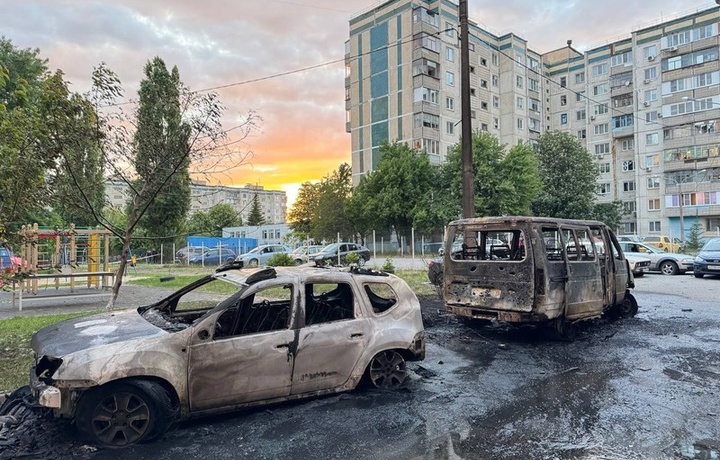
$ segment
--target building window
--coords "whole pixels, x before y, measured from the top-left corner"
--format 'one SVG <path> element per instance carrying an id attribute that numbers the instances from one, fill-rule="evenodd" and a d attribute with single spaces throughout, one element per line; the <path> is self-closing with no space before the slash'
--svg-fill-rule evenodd
<path id="1" fill-rule="evenodd" d="M 426 128 L 439 129 L 440 120 L 440 116 L 427 113 L 416 113 L 415 116 L 415 128 Z"/>
<path id="2" fill-rule="evenodd" d="M 454 86 L 454 73 L 447 71 L 446 72 L 446 84 L 449 86 Z"/>
<path id="3" fill-rule="evenodd" d="M 608 183 L 601 183 L 599 184 L 598 185 L 598 194 L 601 195 L 606 195 L 610 193 L 611 189 L 610 184 Z"/>
<path id="4" fill-rule="evenodd" d="M 577 131 L 577 138 L 580 139 L 586 139 L 586 129 L 582 129 Z"/>
<path id="5" fill-rule="evenodd" d="M 414 102 L 428 102 L 434 104 L 438 103 L 439 92 L 436 90 L 422 87 L 414 89 Z"/>
<path id="6" fill-rule="evenodd" d="M 524 98 L 519 96 L 517 96 L 516 99 L 516 105 L 518 109 L 524 109 Z"/>
<path id="7" fill-rule="evenodd" d="M 518 131 L 523 131 L 524 129 L 524 121 L 522 118 L 518 118 L 517 121 L 517 125 Z"/>
<path id="8" fill-rule="evenodd" d="M 648 230 L 649 228 L 649 232 L 661 232 L 661 222 L 659 221 L 651 221 L 650 220 Z"/>
<path id="9" fill-rule="evenodd" d="M 625 181 L 627 182 L 623 182 L 623 191 L 626 192 L 630 192 L 635 191 L 635 181 Z"/>
<path id="10" fill-rule="evenodd" d="M 652 80 L 656 78 L 657 76 L 657 67 L 650 67 L 652 68 L 645 69 L 644 76 L 645 74 L 645 80 Z"/>
<path id="11" fill-rule="evenodd" d="M 575 84 L 581 84 L 585 82 L 585 74 L 584 72 L 580 72 L 575 74 Z"/>
<path id="12" fill-rule="evenodd" d="M 497 87 L 499 83 L 499 77 L 496 75 L 492 75 L 491 78 L 492 85 L 493 87 Z"/>
<path id="13" fill-rule="evenodd" d="M 529 78 L 528 79 L 529 90 L 539 92 L 539 81 L 535 79 Z"/>
<path id="14" fill-rule="evenodd" d="M 576 102 L 580 102 L 581 101 L 585 98 L 584 91 L 581 91 L 576 93 Z"/>
<path id="15" fill-rule="evenodd" d="M 455 26 L 449 22 L 445 22 L 445 32 L 446 36 L 453 38 L 455 38 Z"/>
<path id="16" fill-rule="evenodd" d="M 421 45 L 425 48 L 435 52 L 440 52 L 439 47 L 438 38 L 424 33 L 421 37 Z"/>
<path id="17" fill-rule="evenodd" d="M 499 97 L 497 96 L 493 96 L 493 107 L 498 108 L 499 108 Z"/>
<path id="18" fill-rule="evenodd" d="M 567 77 L 563 76 L 560 79 L 560 86 L 564 88 L 565 87 L 567 86 Z"/>
<path id="19" fill-rule="evenodd" d="M 600 84 L 593 87 L 593 93 L 595 96 L 602 95 L 609 93 L 609 84 L 607 83 L 602 83 L 604 84 Z"/>
<path id="20" fill-rule="evenodd" d="M 586 111 L 585 109 L 581 109 L 581 110 L 576 111 L 576 121 L 581 121 L 586 119 Z"/>
<path id="21" fill-rule="evenodd" d="M 634 125 L 634 114 L 628 114 L 612 118 L 612 129 L 619 129 L 632 126 Z"/>
<path id="22" fill-rule="evenodd" d="M 447 47 L 446 50 L 446 59 L 451 62 L 454 62 L 454 48 L 450 47 Z"/>
<path id="23" fill-rule="evenodd" d="M 643 48 L 643 55 L 646 60 L 650 60 L 654 59 L 657 55 L 657 46 L 653 44 L 653 45 L 648 46 Z"/>
<path id="24" fill-rule="evenodd" d="M 623 207 L 623 210 L 627 215 L 636 211 L 636 205 L 635 201 L 626 201 L 622 203 Z"/>
<path id="25" fill-rule="evenodd" d="M 470 73 L 473 74 L 475 73 L 475 68 L 474 66 L 470 66 L 469 69 Z"/>
<path id="26" fill-rule="evenodd" d="M 563 106 L 567 105 L 567 96 L 565 95 L 561 95 L 560 98 L 560 105 Z"/>
<path id="27" fill-rule="evenodd" d="M 621 147 L 622 151 L 629 151 L 634 150 L 634 138 L 629 138 L 631 139 L 623 139 L 621 143 Z"/>
<path id="28" fill-rule="evenodd" d="M 562 113 L 561 115 L 560 113 L 560 124 L 563 125 L 567 124 L 567 115 L 566 113 Z"/>
<path id="29" fill-rule="evenodd" d="M 603 114 L 608 113 L 609 110 L 607 104 L 599 104 L 594 106 L 594 111 L 595 115 L 599 115 Z"/>
<path id="30" fill-rule="evenodd" d="M 523 88 L 523 77 L 521 76 L 516 76 L 516 84 L 517 88 Z"/>
<path id="31" fill-rule="evenodd" d="M 536 99 L 530 98 L 529 101 L 529 109 L 539 113 L 540 111 L 540 101 Z"/>
<path id="32" fill-rule="evenodd" d="M 609 131 L 609 124 L 607 123 L 602 123 L 604 124 L 599 124 L 594 126 L 594 129 L 595 135 L 599 135 L 608 133 Z"/>
<path id="33" fill-rule="evenodd" d="M 609 143 L 600 143 L 602 144 L 597 144 L 594 146 L 595 152 L 596 155 L 600 155 L 605 154 L 610 152 L 610 147 Z"/>
<path id="34" fill-rule="evenodd" d="M 475 110 L 471 110 L 470 113 L 471 119 L 475 119 L 476 117 L 476 112 Z"/>
<path id="35" fill-rule="evenodd" d="M 646 155 L 646 168 L 651 169 L 659 166 L 660 162 L 660 155 L 658 154 L 654 154 L 650 155 Z"/>
<path id="36" fill-rule="evenodd" d="M 470 93 L 471 97 L 475 97 L 476 95 L 476 93 L 475 88 L 471 88 L 470 91 Z"/>
<path id="37" fill-rule="evenodd" d="M 611 60 L 611 64 L 613 67 L 623 65 L 628 65 L 632 64 L 632 52 L 628 51 L 623 53 L 612 56 Z"/>
<path id="38" fill-rule="evenodd" d="M 622 168 L 623 172 L 627 172 L 635 170 L 634 161 L 635 160 L 624 160 L 622 163 Z"/>
<path id="39" fill-rule="evenodd" d="M 485 80 L 481 79 L 480 83 L 480 87 L 483 88 L 487 88 L 488 86 L 488 82 Z"/>
<path id="40" fill-rule="evenodd" d="M 492 53 L 491 58 L 491 60 L 492 64 L 497 66 L 498 64 L 498 55 L 496 53 Z"/>
<path id="41" fill-rule="evenodd" d="M 606 63 L 596 65 L 592 66 L 592 70 L 593 76 L 605 75 L 608 71 L 608 64 Z"/>
<path id="42" fill-rule="evenodd" d="M 446 108 L 451 111 L 454 111 L 454 98 L 450 97 L 446 97 Z"/>
<path id="43" fill-rule="evenodd" d="M 659 189 L 660 187 L 660 178 L 655 176 L 652 176 L 647 178 L 647 189 Z"/>
<path id="44" fill-rule="evenodd" d="M 487 67 L 487 62 L 486 58 L 480 57 L 479 61 L 481 66 Z"/>
<path id="45" fill-rule="evenodd" d="M 427 139 L 423 139 L 422 141 L 423 145 L 423 149 L 429 154 L 439 155 L 439 141 L 435 140 Z"/>
<path id="46" fill-rule="evenodd" d="M 651 111 L 646 113 L 646 122 L 649 123 L 656 123 L 658 119 L 658 111 Z"/>
<path id="47" fill-rule="evenodd" d="M 446 121 L 446 133 L 449 134 L 454 134 L 454 123 L 451 121 Z"/>
<path id="48" fill-rule="evenodd" d="M 488 110 L 488 103 L 484 101 L 481 101 L 481 109 L 486 110 Z"/>
<path id="49" fill-rule="evenodd" d="M 659 142 L 659 134 L 657 133 L 649 133 L 647 134 L 646 135 L 646 145 L 657 145 Z"/>
<path id="50" fill-rule="evenodd" d="M 486 123 L 482 123 L 481 126 L 481 131 L 487 132 L 488 130 L 488 125 Z"/>
<path id="51" fill-rule="evenodd" d="M 646 90 L 644 93 L 644 101 L 647 102 L 652 102 L 657 100 L 658 98 L 657 91 L 656 89 L 652 89 L 650 90 Z"/>
<path id="52" fill-rule="evenodd" d="M 498 118 L 494 118 L 493 121 L 494 129 L 499 129 L 499 120 Z"/>
<path id="53" fill-rule="evenodd" d="M 656 198 L 654 199 L 649 199 L 648 202 L 648 210 L 651 211 L 659 211 L 660 209 L 660 199 Z"/>
<path id="54" fill-rule="evenodd" d="M 609 162 L 599 163 L 599 173 L 603 174 L 604 173 L 610 173 L 611 170 Z"/>

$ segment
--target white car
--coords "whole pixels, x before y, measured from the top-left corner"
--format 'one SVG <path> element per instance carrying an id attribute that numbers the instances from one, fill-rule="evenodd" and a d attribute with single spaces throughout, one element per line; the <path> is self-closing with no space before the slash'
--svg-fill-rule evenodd
<path id="1" fill-rule="evenodd" d="M 39 330 L 30 341 L 37 359 L 31 373 L 31 389 L 40 406 L 51 408 L 58 417 L 72 418 L 80 432 L 93 443 L 117 448 L 160 436 L 173 421 L 246 407 L 353 390 L 364 376 L 375 387 L 389 389 L 401 387 L 407 375 L 406 362 L 425 359 L 425 337 L 419 301 L 405 281 L 393 275 L 367 270 L 344 271 L 311 267 L 239 269 L 227 265 L 154 304 L 140 308 L 72 319 Z"/>
<path id="2" fill-rule="evenodd" d="M 625 257 L 628 261 L 631 271 L 635 277 L 642 277 L 645 272 L 649 270 L 651 264 L 651 260 L 645 257 L 629 253 L 624 253 Z"/>
<path id="3" fill-rule="evenodd" d="M 288 254 L 291 252 L 290 248 L 284 245 L 274 244 L 265 244 L 257 247 L 244 254 L 239 255 L 235 258 L 235 262 L 239 264 L 242 267 L 257 267 L 262 265 L 266 265 L 268 261 L 273 255 L 283 253 Z"/>

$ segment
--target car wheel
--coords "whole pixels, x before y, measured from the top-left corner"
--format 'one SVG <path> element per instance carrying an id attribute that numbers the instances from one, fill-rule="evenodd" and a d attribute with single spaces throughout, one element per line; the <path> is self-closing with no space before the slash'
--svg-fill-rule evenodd
<path id="1" fill-rule="evenodd" d="M 397 389 L 403 384 L 407 376 L 406 363 L 401 354 L 393 350 L 388 350 L 375 355 L 371 361 L 368 370 L 370 381 L 376 388 L 383 389 Z"/>
<path id="2" fill-rule="evenodd" d="M 704 276 L 704 274 L 702 273 L 694 273 L 694 277 L 697 278 L 703 278 Z"/>
<path id="3" fill-rule="evenodd" d="M 662 274 L 667 275 L 674 275 L 678 274 L 679 270 L 678 266 L 675 262 L 671 261 L 664 261 L 660 266 L 660 270 Z"/>
<path id="4" fill-rule="evenodd" d="M 363 267 L 364 266 L 366 262 L 365 258 L 361 256 L 358 261 L 357 263 L 359 267 Z"/>
<path id="5" fill-rule="evenodd" d="M 110 447 L 120 447 L 155 438 L 163 434 L 172 422 L 174 417 L 174 411 L 167 391 L 158 384 L 145 381 L 136 380 L 127 382 L 113 383 L 88 390 L 82 395 L 77 407 L 75 422 L 80 433 L 95 443 Z"/>
<path id="6" fill-rule="evenodd" d="M 569 321 L 563 316 L 555 319 L 553 323 L 553 326 L 560 340 L 571 342 L 576 338 L 577 334 L 577 325 Z"/>
<path id="7" fill-rule="evenodd" d="M 634 317 L 638 310 L 638 305 L 636 300 L 632 294 L 626 293 L 624 299 L 621 303 L 617 305 L 617 313 L 621 318 L 625 318 Z"/>
<path id="8" fill-rule="evenodd" d="M 303 263 L 302 259 L 295 259 L 295 264 L 297 265 L 301 265 Z"/>
<path id="9" fill-rule="evenodd" d="M 637 273 L 633 273 L 633 275 L 636 279 L 637 278 L 644 276 L 644 272 L 639 272 Z"/>
<path id="10" fill-rule="evenodd" d="M 248 267 L 256 267 L 260 264 L 259 263 L 258 259 L 251 259 L 248 264 Z"/>

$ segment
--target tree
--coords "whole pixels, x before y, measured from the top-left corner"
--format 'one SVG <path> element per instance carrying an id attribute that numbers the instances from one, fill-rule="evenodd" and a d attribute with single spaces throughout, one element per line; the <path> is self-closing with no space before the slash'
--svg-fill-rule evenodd
<path id="1" fill-rule="evenodd" d="M 472 151 L 475 216 L 524 215 L 530 214 L 531 203 L 542 188 L 537 171 L 538 163 L 537 155 L 528 144 L 514 145 L 507 154 L 504 147 L 494 135 L 484 132 L 474 132 L 472 143 Z M 443 166 L 440 182 L 442 188 L 437 201 L 437 206 L 444 210 L 444 222 L 460 217 L 462 190 L 462 161 L 460 144 L 456 144 Z"/>
<path id="2" fill-rule="evenodd" d="M 248 216 L 248 220 L 247 224 L 250 226 L 259 226 L 264 224 L 265 222 L 258 196 L 256 193 L 253 198 L 252 208 Z"/>
<path id="3" fill-rule="evenodd" d="M 337 170 L 321 179 L 311 234 L 315 240 L 334 240 L 339 232 L 342 239 L 350 239 L 353 235 L 353 229 L 346 214 L 346 204 L 352 192 L 352 171 L 350 165 L 346 163 L 342 163 Z"/>
<path id="4" fill-rule="evenodd" d="M 700 221 L 695 221 L 692 225 L 689 231 L 685 247 L 682 251 L 692 251 L 693 253 L 699 250 L 702 245 L 701 237 L 703 232 L 703 227 Z"/>
<path id="5" fill-rule="evenodd" d="M 622 202 L 619 200 L 615 200 L 610 203 L 595 203 L 593 210 L 592 219 L 603 222 L 616 232 L 619 227 L 620 228 L 622 217 L 626 214 L 623 208 Z"/>
<path id="6" fill-rule="evenodd" d="M 197 211 L 189 218 L 189 233 L 192 235 L 218 237 L 222 236 L 222 229 L 226 227 L 236 227 L 242 225 L 242 219 L 230 204 L 226 203 L 218 203 L 212 207 L 207 211 Z"/>
<path id="7" fill-rule="evenodd" d="M 227 145 L 236 145 L 253 132 L 259 119 L 251 111 L 233 131 L 237 140 L 227 144 L 226 131 L 222 129 L 220 119 L 224 108 L 214 92 L 194 93 L 180 83 L 176 73 L 169 77 L 174 89 L 179 92 L 179 104 L 169 101 L 159 101 L 154 107 L 167 115 L 156 133 L 162 137 L 154 144 L 149 130 L 135 137 L 132 126 L 140 126 L 139 119 L 146 116 L 142 105 L 128 115 L 116 101 L 125 95 L 119 77 L 102 63 L 93 71 L 93 87 L 88 96 L 97 114 L 96 125 L 98 146 L 105 160 L 105 167 L 115 180 L 126 182 L 130 193 L 124 228 L 112 221 L 84 197 L 83 204 L 98 222 L 113 233 L 123 243 L 118 273 L 123 273 L 128 261 L 130 244 L 141 221 L 160 194 L 169 187 L 182 186 L 190 178 L 188 173 L 208 176 L 242 164 L 251 154 L 228 149 Z M 183 196 L 171 196 L 157 203 L 159 213 L 173 202 L 183 207 Z M 122 284 L 122 276 L 116 276 L 112 296 L 105 308 L 112 309 Z M 161 88 L 149 84 L 150 97 Z M 152 151 L 147 145 L 157 145 L 160 150 Z M 158 67 L 150 66 L 147 70 L 151 73 Z M 175 116 L 175 110 L 179 110 L 180 117 Z M 150 123 L 154 130 L 158 125 Z M 140 149 L 148 149 L 141 154 Z"/>
<path id="8" fill-rule="evenodd" d="M 539 169 L 543 190 L 534 202 L 532 206 L 535 215 L 561 218 L 580 219 L 593 218 L 598 173 L 597 168 L 591 156 L 575 137 L 567 133 L 556 131 L 544 133 L 538 140 L 538 155 L 540 162 Z"/>
<path id="9" fill-rule="evenodd" d="M 398 237 L 404 236 L 410 242 L 411 230 L 416 222 L 416 215 L 430 204 L 435 177 L 427 153 L 415 151 L 406 144 L 384 142 L 380 147 L 381 158 L 376 169 L 363 178 L 354 192 L 349 205 L 362 215 L 368 223 L 376 228 L 394 229 Z"/>
<path id="10" fill-rule="evenodd" d="M 44 148 L 47 144 L 48 137 L 43 122 L 49 115 L 43 109 L 42 99 L 52 96 L 42 94 L 55 88 L 42 85 L 47 78 L 46 61 L 39 57 L 39 50 L 17 49 L 10 40 L 0 37 L 0 239 L 3 232 L 11 233 L 25 223 L 23 219 L 47 201 L 48 191 L 45 181 L 45 172 L 54 165 L 57 154 L 57 150 Z"/>
<path id="11" fill-rule="evenodd" d="M 190 204 L 190 179 L 189 174 L 190 158 L 187 154 L 192 130 L 188 122 L 182 120 L 180 94 L 182 90 L 178 68 L 174 67 L 169 73 L 163 60 L 156 57 L 145 65 L 145 79 L 141 81 L 139 93 L 139 107 L 137 113 L 137 128 L 134 134 L 134 145 L 136 152 L 136 166 L 138 177 L 135 186 L 140 189 L 145 184 L 158 189 L 158 193 L 146 202 L 140 201 L 137 205 L 148 208 L 139 222 L 149 236 L 157 238 L 156 245 L 162 244 L 162 240 L 169 235 L 177 235 L 181 233 Z"/>
<path id="12" fill-rule="evenodd" d="M 309 237 L 312 232 L 312 225 L 315 218 L 315 213 L 320 192 L 320 185 L 309 182 L 304 182 L 300 187 L 297 197 L 288 214 L 289 227 L 296 233 L 305 236 L 302 239 Z"/>

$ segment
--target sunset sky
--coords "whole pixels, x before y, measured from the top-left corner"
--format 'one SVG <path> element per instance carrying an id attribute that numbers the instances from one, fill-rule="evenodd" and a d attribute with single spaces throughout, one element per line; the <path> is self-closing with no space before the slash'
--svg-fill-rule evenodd
<path id="1" fill-rule="evenodd" d="M 344 43 L 348 37 L 348 21 L 354 15 L 380 3 L 354 0 L 200 0 L 0 0 L 0 33 L 21 48 L 39 48 L 52 70 L 62 69 L 75 92 L 87 92 L 93 67 L 104 61 L 120 76 L 129 98 L 135 97 L 145 62 L 157 55 L 170 67 L 177 64 L 183 83 L 194 90 L 239 83 L 217 91 L 226 109 L 224 124 L 228 129 L 250 110 L 262 117 L 261 129 L 239 146 L 243 151 L 253 151 L 251 162 L 215 180 L 226 185 L 260 184 L 267 189 L 287 191 L 290 205 L 301 182 L 317 180 L 336 169 L 343 162 L 350 162 L 350 135 L 345 132 L 344 89 Z M 683 14 L 717 5 L 708 0 L 597 0 L 506 0 L 501 2 L 469 0 L 470 18 L 493 33 L 500 34 L 511 31 L 525 39 L 534 51 L 545 52 L 564 46 L 569 38 L 580 51 L 628 36 L 632 30 Z M 327 63 L 314 69 L 266 79 L 275 75 Z"/>

